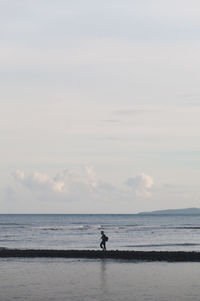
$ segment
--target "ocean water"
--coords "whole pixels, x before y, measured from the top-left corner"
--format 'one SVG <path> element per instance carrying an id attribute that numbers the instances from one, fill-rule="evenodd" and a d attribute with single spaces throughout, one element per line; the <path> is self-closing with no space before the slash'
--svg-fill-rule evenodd
<path id="1" fill-rule="evenodd" d="M 200 263 L 161 263 L 135 262 L 103 260 L 51 259 L 10 259 L 0 260 L 0 300 L 5 301 L 11 301 L 15 300 L 26 301 L 49 301 L 51 300 L 66 301 L 135 301 L 200 301 L 200 289 L 199 285 L 200 273 Z"/>
<path id="2" fill-rule="evenodd" d="M 100 231 L 104 230 L 109 239 L 107 246 L 108 249 L 128 250 L 167 250 L 200 251 L 200 215 L 119 215 L 110 215 L 0 215 L 0 247 L 7 248 L 38 248 L 42 249 L 46 248 L 51 249 L 99 249 L 100 235 Z"/>

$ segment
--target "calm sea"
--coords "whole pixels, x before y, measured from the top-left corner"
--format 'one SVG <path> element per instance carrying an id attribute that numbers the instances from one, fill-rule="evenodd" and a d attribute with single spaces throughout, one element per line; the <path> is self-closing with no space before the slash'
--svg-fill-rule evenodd
<path id="1" fill-rule="evenodd" d="M 12 259 L 0 259 L 0 300 L 5 301 L 12 301 L 16 300 L 25 301 L 88 301 L 120 301 L 124 300 L 129 301 L 200 301 L 200 289 L 199 285 L 200 273 L 200 263 L 165 263 L 135 262 L 104 260 L 52 259 L 19 259 L 16 258 Z"/>
<path id="2" fill-rule="evenodd" d="M 129 250 L 175 250 L 196 251 L 200 250 L 200 215 L 121 215 L 110 215 L 0 215 L 0 247 L 9 248 L 41 248 L 58 249 L 99 249 L 100 230 L 104 230 L 109 238 L 107 245 L 108 249 Z"/>

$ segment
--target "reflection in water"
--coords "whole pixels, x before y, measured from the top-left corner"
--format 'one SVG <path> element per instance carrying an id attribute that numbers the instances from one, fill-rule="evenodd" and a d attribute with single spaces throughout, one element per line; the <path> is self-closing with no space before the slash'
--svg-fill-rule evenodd
<path id="1" fill-rule="evenodd" d="M 100 273 L 100 287 L 103 294 L 106 294 L 107 290 L 107 278 L 106 271 L 107 263 L 105 259 L 102 259 L 100 265 L 101 270 Z"/>

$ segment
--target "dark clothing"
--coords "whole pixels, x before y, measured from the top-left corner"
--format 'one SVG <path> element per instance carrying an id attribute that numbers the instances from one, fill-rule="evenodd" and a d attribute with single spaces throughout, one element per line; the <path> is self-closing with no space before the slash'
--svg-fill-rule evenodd
<path id="1" fill-rule="evenodd" d="M 106 235 L 103 233 L 101 237 L 101 241 L 102 240 L 100 244 L 100 247 L 104 250 L 106 250 Z"/>

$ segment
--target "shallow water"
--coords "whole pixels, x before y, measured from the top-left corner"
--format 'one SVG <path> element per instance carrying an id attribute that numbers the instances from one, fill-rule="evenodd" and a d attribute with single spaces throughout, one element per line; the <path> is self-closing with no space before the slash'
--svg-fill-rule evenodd
<path id="1" fill-rule="evenodd" d="M 124 300 L 129 301 L 158 301 L 170 300 L 173 301 L 179 300 L 184 301 L 200 301 L 200 288 L 199 284 L 200 274 L 200 263 L 157 263 L 102 260 L 54 259 L 0 259 L 0 300 L 6 301 L 19 300 L 26 300 L 35 301 L 45 300 L 96 301 L 119 301 Z"/>

